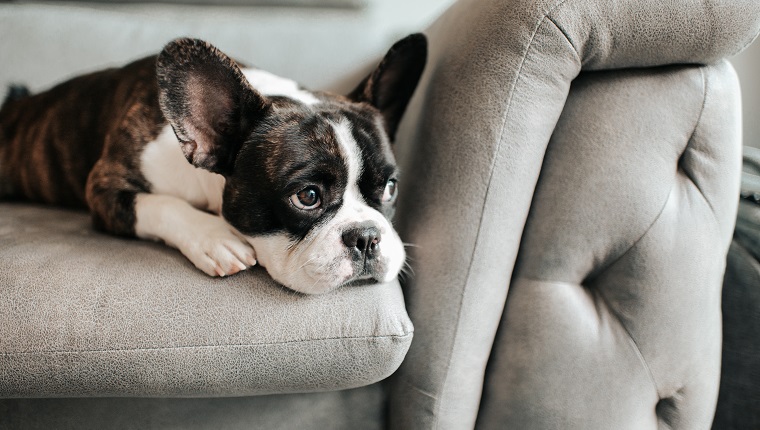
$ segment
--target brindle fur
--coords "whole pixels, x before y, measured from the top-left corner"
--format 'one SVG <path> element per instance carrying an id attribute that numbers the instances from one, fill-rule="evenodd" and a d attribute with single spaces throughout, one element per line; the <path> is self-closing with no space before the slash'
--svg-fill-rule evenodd
<path id="1" fill-rule="evenodd" d="M 75 78 L 37 95 L 9 101 L 0 112 L 0 164 L 3 168 L 1 181 L 5 182 L 11 191 L 10 197 L 20 197 L 37 202 L 73 207 L 90 207 L 95 226 L 116 234 L 134 235 L 134 197 L 137 192 L 149 192 L 149 186 L 140 173 L 139 156 L 143 146 L 154 139 L 166 123 L 158 106 L 158 89 L 155 70 L 156 57 L 152 56 L 132 63 L 122 68 L 105 70 Z"/>

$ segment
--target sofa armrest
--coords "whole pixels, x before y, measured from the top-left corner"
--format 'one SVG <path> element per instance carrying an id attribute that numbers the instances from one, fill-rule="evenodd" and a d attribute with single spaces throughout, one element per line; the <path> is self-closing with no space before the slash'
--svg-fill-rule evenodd
<path id="1" fill-rule="evenodd" d="M 395 380 L 390 417 L 392 423 L 414 427 L 468 428 L 475 425 L 485 370 L 505 303 L 518 250 L 545 151 L 566 101 L 570 85 L 581 71 L 688 63 L 708 63 L 737 52 L 754 38 L 760 28 L 760 4 L 752 1 L 638 1 L 544 0 L 460 0 L 427 31 L 430 42 L 429 64 L 396 138 L 403 172 L 398 214 L 403 240 L 419 245 L 410 251 L 416 276 L 405 289 L 410 317 L 418 324 L 415 341 Z"/>
<path id="2" fill-rule="evenodd" d="M 579 56 L 584 70 L 595 70 L 654 66 L 689 63 L 708 64 L 738 53 L 753 41 L 760 30 L 760 3 L 752 0 L 710 0 L 706 1 L 690 0 L 663 2 L 658 0 L 624 1 L 555 0 L 547 3 L 546 19 L 555 24 L 567 38 Z"/>
<path id="3" fill-rule="evenodd" d="M 411 342 L 413 329 L 405 310 L 398 283 L 347 288 L 319 296 L 303 296 L 276 285 L 263 269 L 255 268 L 228 278 L 211 278 L 198 271 L 176 251 L 159 244 L 117 238 L 93 232 L 87 214 L 4 202 L 0 210 L 0 397 L 49 397 L 128 396 L 134 397 L 233 396 L 318 391 L 357 387 L 384 379 L 400 365 Z"/>

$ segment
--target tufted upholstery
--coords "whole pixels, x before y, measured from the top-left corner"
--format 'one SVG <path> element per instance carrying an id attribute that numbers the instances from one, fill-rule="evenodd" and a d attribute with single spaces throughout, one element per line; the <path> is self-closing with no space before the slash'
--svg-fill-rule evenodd
<path id="1" fill-rule="evenodd" d="M 732 70 L 724 63 L 709 68 L 687 67 L 646 71 L 585 74 L 575 81 L 546 156 L 526 228 L 491 361 L 479 422 L 483 428 L 495 428 L 506 422 L 522 428 L 612 428 L 619 429 L 670 428 L 701 429 L 711 422 L 717 395 L 721 345 L 720 291 L 725 257 L 734 217 L 739 154 L 737 89 Z M 615 126 L 579 126 L 586 122 Z"/>
<path id="2" fill-rule="evenodd" d="M 760 5 L 755 2 L 563 1 L 520 1 L 462 0 L 431 28 L 431 58 L 423 81 L 426 89 L 408 112 L 402 140 L 416 144 L 402 159 L 406 170 L 400 204 L 401 228 L 409 242 L 425 244 L 412 250 L 416 276 L 405 290 L 410 315 L 416 323 L 415 341 L 394 380 L 390 419 L 395 426 L 410 428 L 469 428 L 477 422 L 486 429 L 513 422 L 519 428 L 616 428 L 615 418 L 636 428 L 655 427 L 659 419 L 680 428 L 708 427 L 715 401 L 720 358 L 719 281 L 735 212 L 740 142 L 736 77 L 726 64 L 658 68 L 675 63 L 712 63 L 745 47 L 760 29 Z M 634 66 L 642 71 L 601 72 Z M 573 408 L 591 397 L 586 409 Z"/>

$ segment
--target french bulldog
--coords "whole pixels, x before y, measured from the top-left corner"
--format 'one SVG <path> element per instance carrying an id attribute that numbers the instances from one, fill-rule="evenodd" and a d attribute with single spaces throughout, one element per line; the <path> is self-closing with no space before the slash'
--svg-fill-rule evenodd
<path id="1" fill-rule="evenodd" d="M 20 87 L 12 88 L 0 112 L 0 198 L 14 198 L 89 209 L 95 227 L 111 234 L 161 241 L 179 250 L 199 269 L 211 276 L 228 276 L 260 263 L 278 283 L 304 294 L 320 294 L 357 281 L 390 281 L 397 276 L 405 262 L 404 246 L 391 224 L 398 187 L 398 171 L 391 148 L 396 129 L 424 69 L 427 53 L 426 37 L 415 33 L 394 44 L 377 67 L 347 96 L 306 90 L 293 81 L 235 61 L 207 42 L 186 38 L 170 41 L 159 54 L 123 66 L 74 78 L 33 96 Z"/>

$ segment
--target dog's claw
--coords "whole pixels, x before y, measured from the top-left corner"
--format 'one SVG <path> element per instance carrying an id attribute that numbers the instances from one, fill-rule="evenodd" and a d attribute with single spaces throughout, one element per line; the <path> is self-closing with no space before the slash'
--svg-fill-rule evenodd
<path id="1" fill-rule="evenodd" d="M 216 276 L 223 277 L 230 276 L 238 273 L 247 269 L 248 267 L 243 262 L 239 261 L 231 261 L 227 266 L 227 268 L 222 267 L 221 263 L 217 262 L 214 263 L 214 271 Z"/>
<path id="2" fill-rule="evenodd" d="M 225 272 L 224 271 L 219 264 L 216 264 L 214 268 L 215 271 L 218 276 L 223 277 L 225 276 Z"/>
<path id="3" fill-rule="evenodd" d="M 220 217 L 203 217 L 204 223 L 196 223 L 194 232 L 179 243 L 178 249 L 198 268 L 209 275 L 223 277 L 233 275 L 248 268 L 247 261 L 251 266 L 256 262 L 254 249 L 238 232 Z"/>

